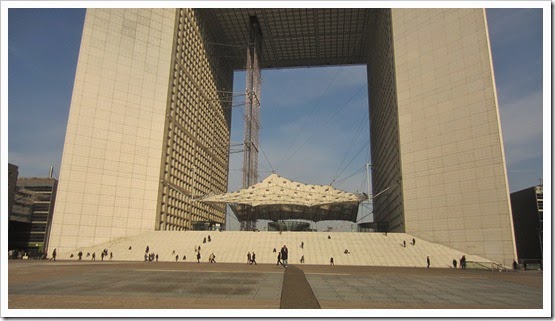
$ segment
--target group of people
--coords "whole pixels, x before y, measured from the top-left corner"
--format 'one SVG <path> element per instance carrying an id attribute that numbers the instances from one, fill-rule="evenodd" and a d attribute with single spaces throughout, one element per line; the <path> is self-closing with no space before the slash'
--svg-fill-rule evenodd
<path id="1" fill-rule="evenodd" d="M 411 244 L 412 245 L 414 246 L 416 243 L 415 239 L 413 237 Z M 407 241 L 403 240 L 403 247 L 406 247 L 406 242 Z"/>
<path id="2" fill-rule="evenodd" d="M 154 261 L 158 262 L 159 255 L 154 253 L 155 252 L 150 252 L 150 249 L 148 245 L 147 246 L 145 250 L 144 259 L 145 262 L 150 261 L 148 262 Z"/>
<path id="3" fill-rule="evenodd" d="M 466 269 L 466 257 L 464 254 L 459 260 L 459 264 L 461 269 Z M 453 259 L 452 264 L 453 264 L 453 268 L 457 269 L 457 260 L 455 259 Z"/>
<path id="4" fill-rule="evenodd" d="M 283 246 L 279 252 L 278 251 L 277 260 L 277 264 L 275 265 L 283 265 L 285 269 L 286 268 L 288 263 L 288 250 L 285 244 Z M 302 260 L 304 263 L 304 257 L 303 255 Z"/>
<path id="5" fill-rule="evenodd" d="M 253 265 L 252 264 L 258 265 L 257 264 L 256 259 L 256 255 L 254 251 L 253 250 L 252 255 L 249 251 L 247 254 L 247 264 Z"/>
<path id="6" fill-rule="evenodd" d="M 147 244 L 145 251 L 145 253 L 144 257 L 145 261 L 154 261 L 152 260 L 158 261 L 159 256 L 158 254 L 150 253 L 150 248 Z M 196 254 L 197 263 L 200 263 L 201 257 L 201 246 L 199 245 L 194 247 L 194 251 Z M 213 252 L 208 256 L 208 261 L 211 263 L 216 263 L 214 254 Z M 203 238 L 203 244 L 207 243 L 212 241 L 210 234 L 208 236 Z M 171 254 L 176 256 L 175 257 L 175 261 L 178 262 L 180 257 L 178 253 L 177 255 L 175 250 L 173 250 Z M 186 262 L 186 255 L 183 255 L 182 260 Z M 129 250 L 133 249 L 130 245 Z"/>

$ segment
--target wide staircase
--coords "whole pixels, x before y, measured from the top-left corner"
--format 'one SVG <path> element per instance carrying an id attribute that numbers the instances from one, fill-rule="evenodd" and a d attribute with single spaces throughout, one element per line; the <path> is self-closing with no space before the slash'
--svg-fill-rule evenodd
<path id="1" fill-rule="evenodd" d="M 438 244 L 432 243 L 416 238 L 415 245 L 412 245 L 413 236 L 405 233 L 387 233 L 325 232 L 285 232 L 195 231 L 150 231 L 138 235 L 113 240 L 109 242 L 90 247 L 80 248 L 58 255 L 60 259 L 77 260 L 77 252 L 83 251 L 83 260 L 90 260 L 93 252 L 96 253 L 96 260 L 100 260 L 102 250 L 106 249 L 114 255 L 112 260 L 123 261 L 143 261 L 147 245 L 151 253 L 159 254 L 158 261 L 176 261 L 183 262 L 183 255 L 187 256 L 185 262 L 197 261 L 195 248 L 200 246 L 201 262 L 208 262 L 209 254 L 214 253 L 216 262 L 247 263 L 247 252 L 255 252 L 257 263 L 277 264 L 277 255 L 282 246 L 286 245 L 289 251 L 289 264 L 299 264 L 302 256 L 305 264 L 328 265 L 332 256 L 336 265 L 393 266 L 416 267 L 426 267 L 426 257 L 430 256 L 431 268 L 448 268 L 452 266 L 452 261 L 466 255 L 466 261 L 491 262 L 484 258 L 466 253 Z M 405 240 L 406 246 L 402 245 Z"/>

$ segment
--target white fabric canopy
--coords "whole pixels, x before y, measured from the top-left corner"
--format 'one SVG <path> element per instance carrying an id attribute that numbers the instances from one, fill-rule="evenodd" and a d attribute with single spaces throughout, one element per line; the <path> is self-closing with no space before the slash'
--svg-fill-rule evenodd
<path id="1" fill-rule="evenodd" d="M 272 174 L 260 182 L 247 188 L 235 192 L 205 197 L 199 200 L 200 202 L 215 203 L 243 204 L 255 207 L 261 205 L 273 205 L 284 204 L 308 206 L 310 207 L 329 204 L 346 203 L 359 203 L 367 199 L 366 194 L 360 194 L 350 193 L 340 190 L 328 185 L 309 185 L 289 180 L 276 174 Z"/>

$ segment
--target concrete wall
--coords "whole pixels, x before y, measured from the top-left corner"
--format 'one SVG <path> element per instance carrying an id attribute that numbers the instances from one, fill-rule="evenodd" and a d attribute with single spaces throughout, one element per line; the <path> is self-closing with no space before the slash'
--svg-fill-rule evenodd
<path id="1" fill-rule="evenodd" d="M 111 239 L 154 229 L 166 107 L 167 102 L 171 55 L 176 14 L 174 9 L 87 9 L 62 159 L 57 203 L 53 219 L 49 248 L 61 250 L 105 242 Z"/>
<path id="2" fill-rule="evenodd" d="M 395 67 L 405 222 L 405 232 L 467 252 L 486 257 L 501 263 L 510 264 L 516 256 L 504 155 L 487 27 L 484 9 L 392 9 L 392 26 Z"/>

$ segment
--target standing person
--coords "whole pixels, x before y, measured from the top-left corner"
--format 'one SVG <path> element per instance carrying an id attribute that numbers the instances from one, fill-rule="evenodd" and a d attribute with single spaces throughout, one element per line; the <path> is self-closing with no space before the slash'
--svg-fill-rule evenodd
<path id="1" fill-rule="evenodd" d="M 415 245 L 416 242 L 414 238 L 412 240 L 412 245 Z"/>
<path id="2" fill-rule="evenodd" d="M 300 261 L 301 264 L 304 264 L 304 255 L 302 255 Z"/>
<path id="3" fill-rule="evenodd" d="M 251 264 L 251 254 L 252 253 L 248 252 L 247 257 L 247 264 Z"/>
<path id="4" fill-rule="evenodd" d="M 78 260 L 82 260 L 83 253 L 84 252 L 80 251 L 78 253 Z"/>
<path id="5" fill-rule="evenodd" d="M 466 258 L 464 254 L 461 258 L 460 263 L 461 269 L 466 269 Z"/>
<path id="6" fill-rule="evenodd" d="M 110 252 L 110 259 L 111 261 L 113 257 L 113 253 L 111 252 Z"/>
<path id="7" fill-rule="evenodd" d="M 145 253 L 149 253 L 149 247 L 147 244 L 145 251 Z"/>
<path id="8" fill-rule="evenodd" d="M 288 250 L 286 246 L 287 245 L 283 245 L 282 249 L 281 250 L 281 259 L 285 268 L 287 267 L 288 254 Z"/>
<path id="9" fill-rule="evenodd" d="M 91 260 L 95 261 L 95 252 L 93 252 Z"/>
<path id="10" fill-rule="evenodd" d="M 256 266 L 257 265 L 255 257 L 255 253 L 253 250 L 251 258 L 251 265 L 253 262 Z"/>
<path id="11" fill-rule="evenodd" d="M 334 265 L 334 261 L 333 257 L 330 257 L 330 265 Z"/>
<path id="12" fill-rule="evenodd" d="M 56 249 L 54 249 L 52 255 L 52 260 L 55 261 L 56 261 L 56 257 L 57 253 L 56 254 Z"/>
<path id="13" fill-rule="evenodd" d="M 280 265 L 281 263 L 281 252 L 278 252 L 277 259 L 277 264 L 275 265 Z"/>
<path id="14" fill-rule="evenodd" d="M 304 249 L 304 242 L 305 241 L 301 242 L 301 249 Z"/>
<path id="15" fill-rule="evenodd" d="M 101 261 L 103 261 L 104 257 L 104 256 L 105 255 L 103 251 L 101 254 Z"/>
<path id="16" fill-rule="evenodd" d="M 430 266 L 430 259 L 428 255 L 426 260 L 427 262 L 427 268 L 431 267 Z"/>
<path id="17" fill-rule="evenodd" d="M 178 262 L 179 256 L 180 255 L 176 255 L 175 258 L 176 262 Z"/>
<path id="18" fill-rule="evenodd" d="M 159 255 L 157 254 L 156 253 L 155 258 L 156 262 L 158 262 Z"/>
<path id="19" fill-rule="evenodd" d="M 452 262 L 453 264 L 453 268 L 455 268 L 456 270 L 457 266 L 457 260 L 455 259 L 454 258 Z"/>
<path id="20" fill-rule="evenodd" d="M 197 263 L 200 263 L 201 255 L 199 250 L 197 253 Z"/>
<path id="21" fill-rule="evenodd" d="M 406 242 L 407 241 L 403 240 L 403 247 L 406 247 Z"/>

